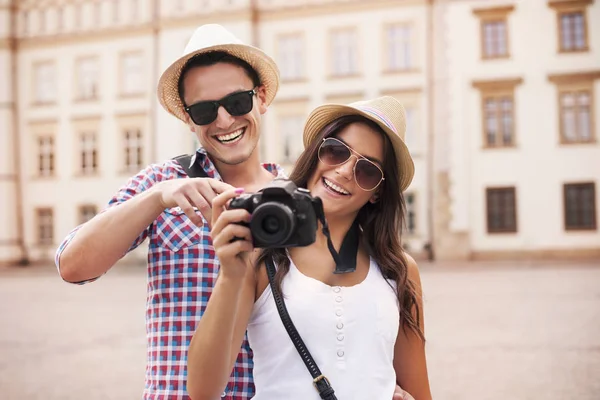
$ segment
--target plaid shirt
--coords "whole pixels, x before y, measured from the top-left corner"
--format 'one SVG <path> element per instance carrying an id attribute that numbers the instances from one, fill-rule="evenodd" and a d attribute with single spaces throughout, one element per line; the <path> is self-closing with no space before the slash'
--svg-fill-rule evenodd
<path id="1" fill-rule="evenodd" d="M 187 368 L 187 350 L 196 327 L 205 310 L 219 271 L 219 265 L 210 237 L 208 225 L 196 226 L 191 222 L 179 207 L 166 209 L 134 242 L 128 251 L 134 249 L 149 237 L 147 301 L 146 305 L 147 361 L 143 399 L 152 400 L 189 400 L 186 388 Z M 177 161 L 170 160 L 160 164 L 152 164 L 132 178 L 111 200 L 107 208 L 119 205 L 161 181 L 188 177 Z M 249 400 L 254 394 L 252 352 L 245 337 L 230 379 L 221 397 L 230 400 Z M 197 160 L 210 177 L 222 180 L 203 148 L 197 151 Z M 60 245 L 56 253 L 55 261 L 58 268 L 61 254 L 79 228 L 75 228 Z M 277 176 L 284 176 L 283 170 L 275 164 L 264 164 L 265 168 Z"/>

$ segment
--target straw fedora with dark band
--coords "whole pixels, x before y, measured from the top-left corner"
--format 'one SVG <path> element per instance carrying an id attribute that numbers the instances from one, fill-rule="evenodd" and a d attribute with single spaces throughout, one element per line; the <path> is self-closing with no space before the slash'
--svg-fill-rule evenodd
<path id="1" fill-rule="evenodd" d="M 158 96 L 160 104 L 170 113 L 184 122 L 186 114 L 183 103 L 179 96 L 178 89 L 178 83 L 182 69 L 188 60 L 197 55 L 213 51 L 222 51 L 247 62 L 257 73 L 261 82 L 265 86 L 267 106 L 271 103 L 279 89 L 279 71 L 273 59 L 261 50 L 255 47 L 245 44 L 230 32 L 220 25 L 214 24 L 207 24 L 197 28 L 188 43 L 184 51 L 184 55 L 168 67 L 161 76 L 158 85 Z"/>
<path id="2" fill-rule="evenodd" d="M 396 158 L 401 192 L 407 189 L 414 177 L 414 164 L 407 147 L 404 142 L 406 126 L 405 109 L 394 97 L 386 96 L 370 100 L 351 103 L 347 105 L 337 104 L 328 104 L 320 106 L 311 112 L 305 124 L 303 141 L 306 148 L 313 140 L 315 140 L 324 127 L 340 117 L 352 115 L 360 115 L 376 123 L 387 134 L 393 147 Z"/>

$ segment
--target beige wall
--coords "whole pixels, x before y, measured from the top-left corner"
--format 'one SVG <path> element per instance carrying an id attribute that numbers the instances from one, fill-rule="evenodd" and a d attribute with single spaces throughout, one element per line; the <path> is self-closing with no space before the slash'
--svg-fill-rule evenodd
<path id="1" fill-rule="evenodd" d="M 476 254 L 539 252 L 559 250 L 584 252 L 600 248 L 600 234 L 599 230 L 566 232 L 564 228 L 563 203 L 563 183 L 590 181 L 596 184 L 596 213 L 600 207 L 600 152 L 598 123 L 594 129 L 595 142 L 589 144 L 561 145 L 560 140 L 556 85 L 549 81 L 549 76 L 559 73 L 576 73 L 600 70 L 600 26 L 597 22 L 600 15 L 600 4 L 596 1 L 588 7 L 588 37 L 591 51 L 569 54 L 557 52 L 557 16 L 546 0 L 509 2 L 491 1 L 472 1 L 458 2 L 447 6 L 445 17 L 445 50 L 439 60 L 438 70 L 444 70 L 442 82 L 446 89 L 443 110 L 447 111 L 446 120 L 437 122 L 436 138 L 448 137 L 443 169 L 449 172 L 449 233 L 468 238 L 468 249 Z M 473 82 L 507 80 L 523 80 L 514 89 L 516 142 L 515 147 L 488 149 L 483 144 L 481 91 L 473 86 Z M 496 60 L 482 60 L 479 38 L 479 20 L 473 9 L 515 4 L 508 16 L 509 58 Z M 485 188 L 500 186 L 516 186 L 517 233 L 489 234 L 486 228 Z M 600 81 L 596 80 L 593 85 L 596 99 L 600 94 Z M 595 100 L 593 116 L 600 115 L 600 104 Z M 531 29 L 532 21 L 536 22 L 536 29 Z"/>

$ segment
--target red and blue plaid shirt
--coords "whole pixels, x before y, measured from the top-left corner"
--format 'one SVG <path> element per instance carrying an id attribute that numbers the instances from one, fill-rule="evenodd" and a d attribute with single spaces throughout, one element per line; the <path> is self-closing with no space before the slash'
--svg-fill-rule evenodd
<path id="1" fill-rule="evenodd" d="M 205 310 L 219 271 L 219 263 L 216 257 L 207 225 L 199 227 L 193 224 L 179 207 L 166 209 L 134 242 L 128 251 L 134 249 L 149 237 L 147 300 L 146 305 L 147 361 L 143 400 L 189 400 L 186 388 L 187 370 L 187 351 L 194 331 Z M 162 181 L 188 177 L 177 161 L 170 160 L 159 164 L 150 165 L 135 176 L 110 200 L 107 209 L 121 204 Z M 221 398 L 232 400 L 250 399 L 254 394 L 252 352 L 245 337 L 230 379 Z M 198 149 L 196 156 L 210 178 L 222 179 L 204 149 Z M 60 245 L 56 253 L 55 261 L 58 268 L 61 254 L 79 229 L 75 228 Z M 265 168 L 276 176 L 284 176 L 283 170 L 275 164 L 264 164 Z"/>

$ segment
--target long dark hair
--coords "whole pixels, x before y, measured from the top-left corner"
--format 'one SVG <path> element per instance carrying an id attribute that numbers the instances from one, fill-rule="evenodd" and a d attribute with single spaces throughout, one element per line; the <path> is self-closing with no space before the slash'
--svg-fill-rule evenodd
<path id="1" fill-rule="evenodd" d="M 361 239 L 366 246 L 370 255 L 377 263 L 383 275 L 388 279 L 395 281 L 400 310 L 400 320 L 403 330 L 410 329 L 424 341 L 424 335 L 420 328 L 421 313 L 414 284 L 408 279 L 406 258 L 401 245 L 401 234 L 405 216 L 405 205 L 399 182 L 398 170 L 392 145 L 387 136 L 376 123 L 361 116 L 352 115 L 338 118 L 326 126 L 299 157 L 290 178 L 297 186 L 306 188 L 308 182 L 316 168 L 318 161 L 318 151 L 323 139 L 337 134 L 347 126 L 354 123 L 363 123 L 380 133 L 384 139 L 384 156 L 383 167 L 385 178 L 378 189 L 380 200 L 374 203 L 368 202 L 360 209 L 356 217 L 362 230 Z M 270 257 L 278 267 L 275 277 L 276 288 L 281 292 L 282 280 L 289 270 L 290 263 L 285 249 L 263 249 L 256 265 L 260 265 Z M 412 310 L 416 311 L 413 317 Z"/>

